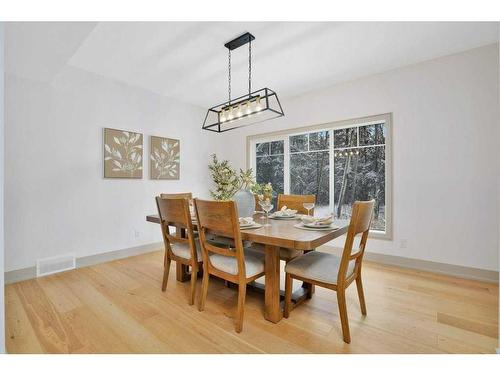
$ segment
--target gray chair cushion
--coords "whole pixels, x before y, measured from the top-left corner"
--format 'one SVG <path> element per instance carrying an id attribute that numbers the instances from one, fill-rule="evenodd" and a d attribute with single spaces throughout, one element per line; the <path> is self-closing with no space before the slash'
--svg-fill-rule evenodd
<path id="1" fill-rule="evenodd" d="M 207 236 L 207 240 L 211 242 L 215 242 L 217 243 L 226 245 L 234 248 L 235 247 L 234 243 L 234 239 L 217 235 L 212 234 L 208 234 Z M 243 241 L 243 246 L 245 247 L 249 247 L 253 244 L 249 241 Z"/>
<path id="2" fill-rule="evenodd" d="M 172 253 L 177 256 L 186 259 L 191 259 L 191 251 L 189 245 L 184 243 L 177 243 L 171 242 L 171 245 Z M 195 243 L 196 247 L 197 259 L 198 262 L 202 261 L 202 258 L 200 244 L 199 240 L 196 236 L 195 239 Z"/>
<path id="3" fill-rule="evenodd" d="M 302 277 L 326 283 L 333 284 L 337 284 L 337 277 L 340 265 L 341 258 L 335 255 L 317 251 L 313 251 L 290 261 L 285 268 L 285 272 Z M 355 262 L 353 259 L 348 266 L 346 277 L 350 276 L 354 270 Z"/>
<path id="4" fill-rule="evenodd" d="M 285 248 L 280 248 L 280 259 L 285 260 L 289 260 L 297 257 L 303 254 L 302 250 L 289 249 Z M 252 243 L 251 246 L 252 249 L 261 253 L 265 254 L 265 245 L 262 244 Z"/>
<path id="5" fill-rule="evenodd" d="M 258 274 L 264 271 L 264 258 L 263 254 L 259 253 L 248 248 L 245 248 L 245 263 L 246 277 L 248 278 Z M 238 268 L 237 261 L 236 257 L 225 256 L 218 254 L 213 254 L 213 252 L 210 256 L 210 261 L 212 266 L 224 272 L 234 275 L 238 275 Z"/>

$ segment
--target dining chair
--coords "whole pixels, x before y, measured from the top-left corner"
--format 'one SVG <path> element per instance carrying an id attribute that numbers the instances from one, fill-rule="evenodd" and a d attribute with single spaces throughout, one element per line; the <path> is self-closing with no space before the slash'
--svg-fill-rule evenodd
<path id="1" fill-rule="evenodd" d="M 277 201 L 277 210 L 281 210 L 282 206 L 287 206 L 287 208 L 295 210 L 300 214 L 307 214 L 307 209 L 304 208 L 303 203 L 315 203 L 316 199 L 315 195 L 293 195 L 279 194 Z M 284 248 L 280 248 L 280 259 L 286 262 L 286 263 L 295 258 L 305 253 L 301 250 L 290 249 Z M 309 211 L 314 215 L 314 208 Z M 308 250 L 310 251 L 314 249 Z"/>
<path id="2" fill-rule="evenodd" d="M 195 199 L 195 208 L 198 222 L 204 270 L 202 284 L 202 289 L 199 304 L 199 310 L 203 312 L 207 296 L 210 274 L 238 285 L 238 301 L 236 319 L 236 332 L 240 334 L 242 330 L 247 283 L 251 282 L 264 275 L 264 254 L 243 247 L 235 201 L 210 201 Z M 215 233 L 220 236 L 233 240 L 233 245 L 213 242 L 206 236 L 211 233 Z"/>
<path id="3" fill-rule="evenodd" d="M 257 211 L 262 211 L 262 209 L 259 202 L 259 196 L 258 194 L 254 194 L 255 203 L 255 207 L 254 210 Z"/>
<path id="4" fill-rule="evenodd" d="M 197 276 L 198 272 L 202 263 L 202 259 L 199 240 L 194 234 L 192 222 L 187 198 L 163 198 L 159 195 L 156 200 L 165 249 L 164 262 L 164 272 L 162 284 L 162 291 L 165 291 L 167 286 L 170 266 L 172 260 L 187 266 L 191 266 L 191 279 L 189 300 L 189 304 L 193 306 L 195 297 Z M 176 234 L 175 236 L 170 233 L 170 226 L 176 226 Z M 180 236 L 179 231 L 185 232 L 186 236 Z"/>
<path id="5" fill-rule="evenodd" d="M 305 203 L 315 203 L 316 199 L 315 195 L 295 195 L 279 194 L 277 201 L 277 210 L 281 210 L 282 206 L 287 206 L 287 208 L 295 210 L 300 214 L 306 214 L 308 213 L 307 209 L 302 205 Z M 310 211 L 311 214 L 314 215 L 314 207 Z"/>
<path id="6" fill-rule="evenodd" d="M 345 289 L 355 280 L 362 314 L 366 316 L 366 307 L 361 277 L 362 261 L 368 237 L 374 204 L 374 200 L 370 201 L 356 201 L 353 205 L 351 218 L 343 251 L 341 257 L 331 254 L 316 251 L 310 252 L 287 263 L 285 267 L 285 302 L 284 317 L 288 319 L 292 305 L 292 298 L 293 279 L 299 280 L 336 291 L 343 335 L 343 339 L 346 343 L 350 343 L 350 335 L 345 294 Z M 353 246 L 355 238 L 359 234 L 361 234 L 360 244 L 353 254 Z"/>
<path id="7" fill-rule="evenodd" d="M 186 198 L 184 199 L 192 200 L 193 197 L 191 192 L 188 192 L 184 193 L 164 193 L 160 194 L 160 197 L 163 198 Z"/>

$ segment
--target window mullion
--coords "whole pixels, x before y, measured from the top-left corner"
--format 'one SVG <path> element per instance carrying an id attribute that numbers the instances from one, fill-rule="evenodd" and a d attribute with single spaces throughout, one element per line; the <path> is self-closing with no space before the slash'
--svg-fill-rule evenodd
<path id="1" fill-rule="evenodd" d="M 334 185 L 335 181 L 334 176 L 335 167 L 334 162 L 335 162 L 334 157 L 334 144 L 333 129 L 330 129 L 329 132 L 330 141 L 329 144 L 329 180 L 330 184 L 329 193 L 329 205 L 330 211 L 333 215 L 334 211 L 334 205 L 335 201 L 334 192 Z"/>
<path id="2" fill-rule="evenodd" d="M 290 194 L 290 159 L 289 136 L 284 137 L 284 194 Z"/>

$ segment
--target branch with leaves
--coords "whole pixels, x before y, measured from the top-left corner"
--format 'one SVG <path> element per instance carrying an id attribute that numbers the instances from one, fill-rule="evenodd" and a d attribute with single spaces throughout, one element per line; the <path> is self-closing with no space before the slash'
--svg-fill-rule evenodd
<path id="1" fill-rule="evenodd" d="M 216 200 L 230 200 L 239 189 L 251 189 L 256 184 L 253 175 L 252 169 L 248 169 L 246 170 L 240 169 L 239 174 L 237 174 L 236 170 L 231 167 L 228 160 L 219 161 L 216 155 L 212 154 L 212 162 L 208 167 L 215 185 L 215 189 L 210 191 L 212 198 Z"/>

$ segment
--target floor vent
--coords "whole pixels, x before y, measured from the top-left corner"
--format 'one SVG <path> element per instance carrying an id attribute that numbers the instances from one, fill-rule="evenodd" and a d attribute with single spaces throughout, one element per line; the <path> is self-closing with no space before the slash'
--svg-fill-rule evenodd
<path id="1" fill-rule="evenodd" d="M 68 270 L 75 269 L 76 265 L 76 259 L 74 255 L 64 255 L 60 256 L 37 260 L 36 265 L 36 276 L 39 277 L 56 273 Z"/>

